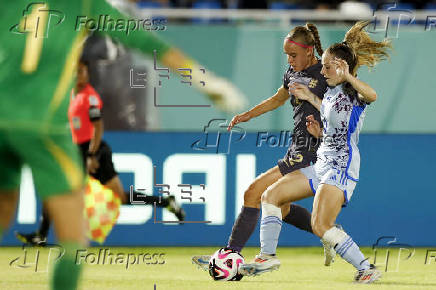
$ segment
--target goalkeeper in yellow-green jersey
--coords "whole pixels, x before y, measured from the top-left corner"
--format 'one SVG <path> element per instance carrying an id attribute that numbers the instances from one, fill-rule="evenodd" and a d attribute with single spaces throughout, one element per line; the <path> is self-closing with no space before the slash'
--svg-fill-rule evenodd
<path id="1" fill-rule="evenodd" d="M 73 145 L 68 127 L 67 111 L 74 72 L 88 31 L 99 29 L 127 46 L 138 49 L 144 53 L 152 54 L 153 50 L 159 52 L 157 57 L 160 62 L 174 70 L 187 67 L 193 69 L 192 82 L 221 108 L 239 110 L 244 97 L 228 82 L 211 74 L 206 78 L 200 77 L 211 85 L 202 86 L 196 83 L 200 78 L 194 74 L 200 66 L 177 50 L 144 29 L 144 21 L 134 29 L 132 20 L 121 14 L 104 0 L 92 1 L 71 1 L 63 0 L 34 2 L 21 0 L 10 2 L 0 10 L 1 28 L 0 65 L 0 164 L 0 235 L 9 226 L 16 207 L 21 169 L 24 163 L 30 166 L 37 191 L 55 225 L 56 236 L 65 250 L 65 254 L 55 265 L 52 275 L 51 288 L 56 289 L 76 289 L 81 266 L 75 263 L 75 254 L 77 249 L 86 245 L 83 223 L 83 192 L 84 178 L 77 148 Z M 113 28 L 109 25 L 105 27 L 98 27 L 102 15 L 115 20 L 117 25 Z"/>

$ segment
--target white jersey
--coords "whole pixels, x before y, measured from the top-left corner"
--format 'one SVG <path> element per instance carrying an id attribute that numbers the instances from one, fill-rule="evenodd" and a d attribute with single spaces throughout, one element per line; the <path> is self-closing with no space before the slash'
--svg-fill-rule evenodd
<path id="1" fill-rule="evenodd" d="M 363 122 L 365 114 L 366 104 L 358 99 L 356 92 L 349 94 L 344 93 L 343 85 L 339 85 L 335 87 L 329 87 L 323 98 L 320 110 L 321 118 L 323 125 L 323 140 L 317 152 L 318 159 L 316 167 L 322 167 L 327 166 L 345 172 L 346 177 L 354 181 L 358 181 L 359 177 L 360 161 L 360 156 L 358 147 L 359 135 Z"/>

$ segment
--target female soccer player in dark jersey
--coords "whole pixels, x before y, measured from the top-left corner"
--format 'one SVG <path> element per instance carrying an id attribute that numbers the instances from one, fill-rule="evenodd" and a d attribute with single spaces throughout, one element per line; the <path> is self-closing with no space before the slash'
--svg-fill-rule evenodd
<path id="1" fill-rule="evenodd" d="M 319 143 L 317 138 L 313 138 L 306 129 L 306 116 L 313 115 L 319 121 L 319 111 L 309 102 L 299 100 L 287 90 L 299 83 L 308 86 L 310 91 L 321 98 L 326 90 L 327 84 L 320 72 L 322 67 L 320 61 L 315 55 L 315 48 L 319 55 L 323 53 L 317 29 L 312 23 L 305 26 L 297 26 L 285 37 L 283 48 L 290 66 L 284 75 L 283 84 L 278 90 L 276 94 L 246 112 L 235 116 L 229 124 L 229 130 L 238 123 L 244 122 L 280 107 L 289 99 L 293 109 L 294 128 L 292 142 L 284 158 L 275 166 L 257 177 L 244 193 L 244 204 L 238 217 L 235 222 L 227 247 L 240 252 L 253 232 L 259 218 L 261 195 L 268 187 L 273 188 L 295 175 L 301 176 L 300 169 L 316 162 L 316 153 Z M 311 214 L 306 209 L 294 204 L 288 204 L 282 207 L 284 221 L 301 229 L 312 233 L 311 224 Z M 206 270 L 210 256 L 204 255 L 192 257 L 193 262 Z"/>
<path id="2" fill-rule="evenodd" d="M 356 78 L 357 70 L 362 64 L 372 68 L 381 60 L 388 56 L 387 50 L 392 45 L 387 41 L 379 42 L 373 41 L 363 29 L 370 22 L 358 22 L 347 32 L 344 42 L 333 44 L 322 56 L 323 67 L 321 73 L 326 77 L 329 87 L 321 103 L 313 93 L 305 86 L 297 85 L 291 91 L 301 100 L 311 101 L 320 111 L 322 123 L 311 116 L 307 116 L 307 129 L 313 136 L 324 137 L 317 153 L 318 158 L 316 163 L 300 170 L 302 174 L 281 185 L 286 188 L 270 187 L 262 196 L 262 218 L 260 234 L 261 238 L 261 253 L 256 258 L 254 263 L 241 266 L 241 273 L 247 275 L 256 275 L 276 269 L 281 265 L 275 254 L 281 226 L 281 205 L 286 204 L 315 194 L 312 216 L 312 226 L 314 234 L 321 238 L 323 244 L 329 245 L 334 248 L 341 257 L 354 266 L 357 270 L 354 280 L 360 283 L 370 283 L 380 278 L 380 272 L 366 260 L 357 245 L 348 234 L 334 225 L 336 219 L 342 207 L 346 206 L 352 195 L 359 178 L 360 158 L 359 150 L 357 146 L 367 104 L 374 102 L 377 98 L 376 93 L 369 85 Z"/>

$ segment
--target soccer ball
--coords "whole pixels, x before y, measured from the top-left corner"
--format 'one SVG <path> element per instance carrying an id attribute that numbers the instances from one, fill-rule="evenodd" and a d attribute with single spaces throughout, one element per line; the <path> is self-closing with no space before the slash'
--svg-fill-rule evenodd
<path id="1" fill-rule="evenodd" d="M 226 281 L 238 281 L 242 279 L 243 275 L 238 273 L 239 266 L 244 263 L 244 259 L 241 254 L 229 248 L 221 248 L 213 254 L 209 262 L 209 273 L 211 277 L 215 280 Z"/>

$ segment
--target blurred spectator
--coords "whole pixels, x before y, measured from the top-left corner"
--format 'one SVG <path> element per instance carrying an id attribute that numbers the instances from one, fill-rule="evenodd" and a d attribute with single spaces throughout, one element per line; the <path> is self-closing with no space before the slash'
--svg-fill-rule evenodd
<path id="1" fill-rule="evenodd" d="M 318 10 L 328 10 L 332 9 L 332 4 L 326 3 L 320 3 L 316 5 L 315 9 Z"/>
<path id="2" fill-rule="evenodd" d="M 237 7 L 241 9 L 267 9 L 268 7 L 268 1 L 264 0 L 255 1 L 245 0 L 240 0 L 238 1 L 238 5 Z"/>
<path id="3" fill-rule="evenodd" d="M 340 13 L 351 17 L 363 16 L 367 16 L 369 17 L 371 16 L 373 12 L 369 4 L 367 3 L 360 2 L 350 0 L 352 1 L 346 1 L 342 2 L 339 6 Z"/>
<path id="4" fill-rule="evenodd" d="M 214 0 L 214 2 L 219 2 L 222 8 L 256 9 L 266 9 L 270 8 L 272 3 L 284 3 L 286 7 L 288 3 L 292 7 L 295 5 L 302 9 L 317 9 L 321 10 L 326 9 L 338 9 L 343 2 L 349 2 L 347 1 L 324 0 L 320 1 L 310 0 L 284 0 L 280 1 L 274 0 L 261 0 L 257 1 L 243 0 Z M 152 7 L 149 5 L 157 5 L 155 6 L 164 8 L 168 7 L 189 8 L 193 7 L 195 2 L 204 1 L 206 0 L 155 0 L 151 1 L 143 0 L 138 2 L 140 2 L 139 7 Z M 419 0 L 409 1 L 370 0 L 366 1 L 352 1 L 370 5 L 371 9 L 381 9 L 382 5 L 397 3 L 410 3 L 414 5 L 416 9 L 425 9 L 428 3 L 436 3 L 435 1 Z"/>
<path id="5" fill-rule="evenodd" d="M 139 1 L 130 1 L 133 2 L 137 2 L 138 7 L 142 7 L 157 8 L 167 8 L 172 6 L 170 2 L 172 2 L 169 0 L 143 0 Z"/>

